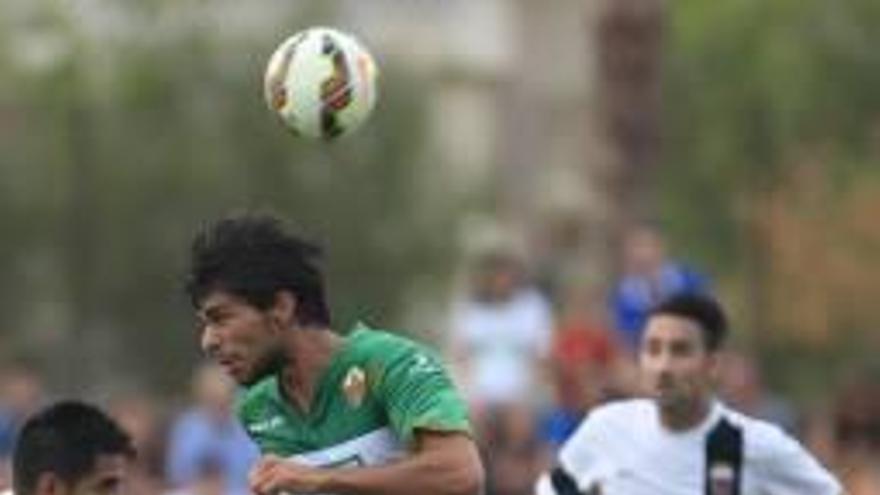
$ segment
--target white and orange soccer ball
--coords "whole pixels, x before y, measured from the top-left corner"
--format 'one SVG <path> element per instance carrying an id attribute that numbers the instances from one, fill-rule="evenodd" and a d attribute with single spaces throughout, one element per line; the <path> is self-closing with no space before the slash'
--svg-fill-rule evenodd
<path id="1" fill-rule="evenodd" d="M 366 121 L 374 108 L 377 97 L 377 70 L 374 58 L 357 39 L 350 35 L 334 29 L 323 27 L 312 27 L 294 34 L 279 45 L 270 58 L 264 77 L 264 93 L 267 104 L 295 134 L 313 138 L 332 139 L 351 132 Z"/>

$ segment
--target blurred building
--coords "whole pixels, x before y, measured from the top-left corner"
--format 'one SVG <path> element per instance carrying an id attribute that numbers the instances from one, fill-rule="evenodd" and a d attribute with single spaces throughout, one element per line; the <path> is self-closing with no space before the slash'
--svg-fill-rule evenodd
<path id="1" fill-rule="evenodd" d="M 601 147 L 597 145 L 590 114 L 595 102 L 595 48 L 591 32 L 599 3 L 574 0 L 547 2 L 496 0 L 414 0 L 399 2 L 384 0 L 342 1 L 342 24 L 362 34 L 386 62 L 398 61 L 421 72 L 430 109 L 431 142 L 429 156 L 438 162 L 426 172 L 425 183 L 447 185 L 428 192 L 452 204 L 470 195 L 490 193 L 500 219 L 524 230 L 539 224 L 535 221 L 559 211 L 579 210 L 584 222 L 599 221 L 606 211 L 601 184 L 591 177 L 593 169 L 602 164 Z"/>
<path id="2" fill-rule="evenodd" d="M 603 224 L 610 213 L 606 180 L 610 149 L 603 142 L 597 66 L 597 29 L 604 2 L 504 0 L 337 0 L 333 2 L 262 0 L 251 2 L 219 1 L 145 2 L 135 5 L 102 0 L 75 0 L 63 9 L 50 2 L 11 2 L 0 10 L 11 27 L 12 55 L 22 64 L 40 71 L 74 57 L 89 64 L 88 78 L 103 91 L 114 91 L 110 67 L 125 54 L 120 48 L 135 41 L 152 45 L 193 38 L 219 49 L 213 55 L 219 64 L 242 64 L 261 68 L 266 61 L 254 54 L 269 53 L 284 36 L 314 23 L 330 24 L 355 33 L 375 52 L 381 66 L 398 66 L 418 76 L 429 108 L 428 125 L 431 138 L 424 156 L 412 160 L 432 160 L 421 179 L 427 201 L 435 200 L 440 208 L 458 204 L 463 199 L 485 198 L 488 192 L 500 218 L 525 230 L 550 214 L 576 211 L 584 225 Z M 73 32 L 79 39 L 76 47 L 65 41 Z"/>
<path id="3" fill-rule="evenodd" d="M 114 68 L 143 46 L 171 56 L 182 46 L 193 47 L 191 57 L 207 58 L 213 71 L 206 76 L 219 80 L 229 74 L 254 73 L 253 93 L 240 95 L 258 105 L 260 73 L 270 52 L 284 36 L 311 24 L 329 24 L 354 33 L 374 51 L 383 69 L 404 71 L 426 101 L 429 138 L 420 156 L 412 156 L 413 164 L 423 164 L 416 179 L 419 200 L 442 211 L 473 205 L 487 210 L 500 223 L 520 233 L 543 260 L 552 260 L 551 272 L 566 272 L 569 260 L 602 278 L 610 264 L 611 224 L 617 216 L 620 187 L 609 187 L 621 158 L 604 122 L 616 107 L 604 103 L 609 89 L 620 86 L 602 75 L 617 49 L 612 42 L 611 57 L 600 55 L 606 6 L 654 0 L 631 0 L 611 2 L 500 0 L 356 0 L 310 1 L 258 0 L 244 3 L 231 0 L 121 3 L 108 0 L 75 0 L 65 3 L 19 0 L 0 5 L 0 34 L 8 47 L 0 58 L 23 71 L 56 71 L 66 66 L 72 73 L 63 79 L 81 87 L 93 109 L 69 112 L 70 128 L 85 133 L 68 138 L 72 149 L 56 176 L 88 177 L 90 164 L 104 158 L 82 120 L 109 112 L 114 92 L 122 91 Z M 24 328 L 46 328 L 38 346 L 60 354 L 76 340 L 90 346 L 86 329 L 99 328 L 103 339 L 108 333 L 97 295 L 99 282 L 95 229 L 89 222 L 97 186 L 84 179 L 69 183 L 58 180 L 54 200 L 65 205 L 65 244 L 54 250 L 35 250 L 24 255 L 35 260 L 17 266 L 37 266 L 34 286 L 25 288 L 37 307 L 21 309 Z M 189 69 L 185 56 L 180 62 L 187 81 L 161 90 L 192 108 L 180 118 L 211 121 L 218 93 L 201 90 L 199 68 Z M 102 353 L 124 355 L 124 345 L 109 338 L 99 346 Z M 558 242 L 545 229 L 558 224 L 575 233 Z M 127 363 L 109 360 L 88 373 L 98 376 Z M 627 24 L 609 30 L 624 40 L 621 60 L 626 61 Z M 22 119 L 29 109 L 12 106 L 4 112 Z M 43 178 L 16 174 L 15 179 L 41 185 Z M 28 174 L 48 173 L 35 167 Z"/>

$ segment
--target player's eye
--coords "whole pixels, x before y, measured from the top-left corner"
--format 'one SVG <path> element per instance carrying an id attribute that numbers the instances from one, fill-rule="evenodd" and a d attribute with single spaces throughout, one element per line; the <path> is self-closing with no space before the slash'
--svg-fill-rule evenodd
<path id="1" fill-rule="evenodd" d="M 671 354 L 678 357 L 685 357 L 691 355 L 693 352 L 693 347 L 690 342 L 684 341 L 677 341 L 672 343 L 670 347 Z"/>
<path id="2" fill-rule="evenodd" d="M 646 342 L 645 346 L 645 350 L 647 354 L 654 356 L 658 355 L 662 349 L 662 342 L 655 339 L 651 339 Z"/>
<path id="3" fill-rule="evenodd" d="M 104 479 L 99 485 L 97 493 L 104 495 L 111 495 L 115 494 L 122 493 L 122 483 L 120 479 L 116 478 Z"/>
<path id="4" fill-rule="evenodd" d="M 202 320 L 203 325 L 216 325 L 221 324 L 227 320 L 228 320 L 231 315 L 231 313 L 220 308 L 212 308 L 207 310 L 203 313 Z"/>

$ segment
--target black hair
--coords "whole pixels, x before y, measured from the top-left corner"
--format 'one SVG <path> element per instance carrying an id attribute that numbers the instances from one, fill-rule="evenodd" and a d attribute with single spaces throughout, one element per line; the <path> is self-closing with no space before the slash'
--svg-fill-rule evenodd
<path id="1" fill-rule="evenodd" d="M 728 331 L 727 319 L 719 303 L 713 298 L 704 294 L 696 294 L 685 293 L 670 296 L 649 312 L 648 318 L 662 315 L 675 316 L 687 319 L 697 323 L 702 333 L 706 349 L 712 352 L 718 351 L 725 341 Z"/>
<path id="2" fill-rule="evenodd" d="M 64 401 L 55 404 L 30 417 L 24 424 L 16 441 L 12 457 L 13 479 L 13 490 L 16 495 L 30 495 L 35 492 L 40 475 L 50 472 L 71 486 L 92 472 L 100 455 L 123 455 L 130 458 L 135 457 L 135 450 L 130 437 L 117 423 L 96 407 L 77 401 Z"/>
<path id="3" fill-rule="evenodd" d="M 250 304 L 262 310 L 268 309 L 274 302 L 278 291 L 289 290 L 296 298 L 295 316 L 299 324 L 330 326 L 330 313 L 325 297 L 323 274 L 319 264 L 321 248 L 287 231 L 279 217 L 265 213 L 245 213 L 226 217 L 204 228 L 194 239 L 191 248 L 191 263 L 186 289 L 193 305 L 197 307 L 208 294 L 215 290 L 222 290 L 243 299 Z"/>

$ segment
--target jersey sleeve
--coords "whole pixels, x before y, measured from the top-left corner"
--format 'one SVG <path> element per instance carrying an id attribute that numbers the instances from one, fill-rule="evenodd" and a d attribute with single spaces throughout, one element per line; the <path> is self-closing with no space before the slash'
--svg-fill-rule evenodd
<path id="1" fill-rule="evenodd" d="M 768 493 L 783 495 L 811 494 L 820 495 L 838 495 L 844 493 L 840 483 L 808 452 L 798 442 L 777 428 L 766 430 L 756 442 L 755 448 L 761 451 L 756 454 L 757 471 L 760 475 L 762 488 Z"/>
<path id="2" fill-rule="evenodd" d="M 394 430 L 405 443 L 409 444 L 413 439 L 415 431 L 419 429 L 438 431 L 458 431 L 470 434 L 470 424 L 466 405 L 455 388 L 444 366 L 437 356 L 423 348 L 414 345 L 402 348 L 383 356 L 383 368 L 377 388 L 386 408 L 390 424 Z"/>
<path id="3" fill-rule="evenodd" d="M 644 408 L 640 401 L 632 400 L 609 403 L 592 409 L 569 439 L 563 445 L 559 452 L 557 468 L 549 472 L 549 479 L 559 495 L 570 492 L 566 487 L 574 486 L 579 494 L 586 495 L 602 492 L 602 486 L 610 479 L 615 477 L 620 470 L 620 459 L 626 458 L 631 450 L 640 448 L 638 441 L 639 434 L 635 432 L 644 416 Z"/>
<path id="4" fill-rule="evenodd" d="M 536 495 L 592 495 L 601 492 L 601 487 L 607 462 L 603 453 L 609 448 L 608 441 L 607 408 L 600 407 L 589 414 L 582 422 L 575 432 L 563 445 L 559 452 L 556 465 L 541 475 L 536 482 L 535 489 Z"/>
<path id="5" fill-rule="evenodd" d="M 559 451 L 558 462 L 558 468 L 569 476 L 575 483 L 579 490 L 588 490 L 601 479 L 601 473 L 603 462 L 603 458 L 600 452 L 605 442 L 603 431 L 602 419 L 599 414 L 593 413 L 588 415 L 570 438 L 565 443 Z"/>

